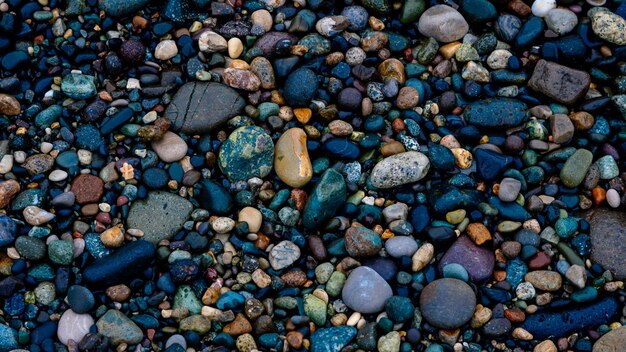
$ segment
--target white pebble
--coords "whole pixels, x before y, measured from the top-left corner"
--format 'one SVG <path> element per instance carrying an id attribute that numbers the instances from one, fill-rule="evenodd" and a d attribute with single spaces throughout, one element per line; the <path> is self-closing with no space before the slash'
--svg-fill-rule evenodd
<path id="1" fill-rule="evenodd" d="M 0 161 L 0 174 L 5 174 L 12 170 L 13 165 L 13 161 L 14 159 L 12 155 L 6 154 L 8 155 L 4 155 Z"/>
<path id="2" fill-rule="evenodd" d="M 68 175 L 66 171 L 57 169 L 57 170 L 52 171 L 49 176 L 49 180 L 54 182 L 58 182 L 62 181 L 66 179 Z"/>
<path id="3" fill-rule="evenodd" d="M 46 142 L 42 142 L 40 148 L 41 152 L 46 154 L 50 152 L 51 151 L 53 147 L 52 143 Z"/>
<path id="4" fill-rule="evenodd" d="M 621 202 L 619 193 L 614 189 L 609 189 L 606 194 L 606 198 L 607 202 L 612 208 L 616 208 L 620 206 Z"/>
<path id="5" fill-rule="evenodd" d="M 537 16 L 538 17 L 545 17 L 549 11 L 555 8 L 556 8 L 556 1 L 554 0 L 535 0 L 531 8 L 533 15 Z"/>

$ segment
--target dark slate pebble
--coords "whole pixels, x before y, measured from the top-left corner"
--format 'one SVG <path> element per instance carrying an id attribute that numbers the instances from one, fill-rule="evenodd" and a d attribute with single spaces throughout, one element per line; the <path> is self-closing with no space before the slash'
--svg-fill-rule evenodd
<path id="1" fill-rule="evenodd" d="M 160 168 L 150 168 L 145 170 L 142 176 L 143 181 L 145 186 L 151 189 L 159 189 L 164 187 L 168 184 L 169 177 L 168 173 L 164 170 Z"/>
<path id="2" fill-rule="evenodd" d="M 620 308 L 619 302 L 614 297 L 606 297 L 589 304 L 581 306 L 569 306 L 557 311 L 544 311 L 529 315 L 521 326 L 533 335 L 535 339 L 540 339 L 565 337 L 576 331 L 585 331 L 612 322 L 614 317 L 619 314 Z"/>
<path id="3" fill-rule="evenodd" d="M 284 98 L 288 104 L 295 107 L 308 105 L 314 97 L 318 87 L 319 83 L 315 74 L 312 70 L 306 68 L 302 68 L 290 73 L 284 85 Z"/>
<path id="4" fill-rule="evenodd" d="M 200 182 L 200 196 L 199 201 L 201 206 L 205 209 L 217 215 L 224 215 L 228 214 L 232 211 L 234 204 L 234 200 L 228 190 L 222 186 L 210 180 L 206 179 Z"/>
<path id="5" fill-rule="evenodd" d="M 112 254 L 97 260 L 85 268 L 83 272 L 83 277 L 88 284 L 97 287 L 105 287 L 127 282 L 138 277 L 150 263 L 154 259 L 155 253 L 155 247 L 152 243 L 143 240 L 139 240 L 125 245 Z"/>
<path id="6" fill-rule="evenodd" d="M 0 247 L 8 246 L 14 242 L 16 234 L 16 225 L 13 219 L 8 216 L 4 214 L 0 214 Z"/>
<path id="7" fill-rule="evenodd" d="M 90 290 L 83 286 L 75 285 L 69 288 L 67 294 L 67 299 L 71 309 L 75 312 L 79 314 L 87 313 L 92 308 L 95 306 L 95 299 L 93 295 Z"/>
<path id="8" fill-rule="evenodd" d="M 510 128 L 521 124 L 528 118 L 527 109 L 527 105 L 519 100 L 507 98 L 493 98 L 475 102 L 467 106 L 464 111 L 464 116 L 469 124 L 488 129 L 495 129 Z"/>
<path id="9" fill-rule="evenodd" d="M 323 147 L 324 151 L 329 155 L 333 157 L 338 158 L 350 160 L 354 160 L 358 158 L 360 154 L 360 150 L 358 146 L 354 143 L 345 139 L 339 138 L 332 138 L 323 143 Z"/>

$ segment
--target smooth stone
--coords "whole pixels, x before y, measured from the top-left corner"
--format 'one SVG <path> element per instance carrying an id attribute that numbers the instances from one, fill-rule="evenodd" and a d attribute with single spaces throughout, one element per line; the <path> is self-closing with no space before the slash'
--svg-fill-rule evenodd
<path id="1" fill-rule="evenodd" d="M 534 16 L 540 17 L 544 17 L 548 14 L 550 10 L 556 8 L 556 1 L 554 0 L 535 0 L 531 6 L 531 10 Z"/>
<path id="2" fill-rule="evenodd" d="M 487 248 L 478 246 L 467 236 L 462 235 L 451 245 L 439 262 L 439 270 L 442 271 L 445 266 L 452 263 L 456 263 L 462 266 L 468 273 L 472 281 L 477 282 L 483 282 L 487 280 L 492 276 L 495 263 L 495 258 L 493 252 Z"/>
<path id="3" fill-rule="evenodd" d="M 284 87 L 284 92 L 283 94 L 286 101 L 289 105 L 294 107 L 303 106 L 307 106 L 315 96 L 319 83 L 316 75 L 312 70 L 305 68 L 301 68 L 290 73 L 285 82 Z"/>
<path id="4" fill-rule="evenodd" d="M 576 331 L 583 331 L 596 328 L 601 325 L 610 323 L 615 316 L 619 314 L 620 306 L 617 300 L 613 297 L 607 297 L 591 303 L 583 305 L 571 305 L 555 311 L 544 311 L 526 316 L 526 320 L 521 325 L 521 327 L 531 333 L 535 339 L 541 339 L 567 337 L 570 334 Z"/>
<path id="5" fill-rule="evenodd" d="M 205 179 L 200 182 L 200 193 L 199 204 L 205 209 L 217 215 L 225 215 L 230 213 L 234 206 L 234 199 L 228 190 L 221 185 L 209 179 Z"/>
<path id="6" fill-rule="evenodd" d="M 362 266 L 351 271 L 342 290 L 342 299 L 347 306 L 354 310 L 363 314 L 370 314 L 379 312 L 383 310 L 386 301 L 393 295 L 392 290 L 388 283 L 374 270 L 368 267 Z"/>
<path id="7" fill-rule="evenodd" d="M 418 245 L 416 241 L 413 237 L 407 236 L 395 236 L 385 241 L 385 249 L 390 256 L 397 258 L 404 256 L 412 256 L 418 249 Z"/>
<path id="8" fill-rule="evenodd" d="M 626 344 L 626 326 L 621 326 L 610 331 L 603 335 L 597 340 L 593 346 L 593 352 L 619 352 Z"/>
<path id="9" fill-rule="evenodd" d="M 94 77 L 86 75 L 75 73 L 71 73 L 63 78 L 61 85 L 61 90 L 68 96 L 72 98 L 81 100 L 91 98 L 97 94 L 97 90 Z"/>
<path id="10" fill-rule="evenodd" d="M 606 209 L 597 209 L 591 213 L 589 221 L 590 225 L 591 255 L 592 261 L 599 264 L 605 269 L 609 270 L 614 274 L 615 278 L 621 280 L 626 279 L 626 262 L 624 259 L 624 253 L 626 253 L 626 214 L 620 211 L 614 211 Z"/>
<path id="11" fill-rule="evenodd" d="M 428 172 L 430 166 L 430 162 L 427 156 L 417 151 L 410 151 L 393 155 L 382 160 L 375 165 L 370 175 L 370 180 L 373 186 L 379 188 L 384 189 L 396 187 L 402 185 L 416 182 L 425 177 Z"/>
<path id="12" fill-rule="evenodd" d="M 4 247 L 9 245 L 13 243 L 15 239 L 17 228 L 15 221 L 10 217 L 4 214 L 0 214 L 0 247 Z"/>
<path id="13" fill-rule="evenodd" d="M 147 199 L 133 202 L 128 214 L 127 223 L 128 228 L 141 229 L 144 233 L 144 240 L 149 241 L 155 244 L 162 240 L 171 238 L 177 231 L 181 229 L 184 223 L 189 217 L 193 209 L 193 205 L 187 200 L 175 194 L 161 191 L 154 191 L 149 193 Z"/>
<path id="14" fill-rule="evenodd" d="M 593 161 L 593 154 L 589 151 L 585 149 L 579 149 L 567 159 L 560 172 L 560 177 L 563 184 L 567 187 L 576 187 L 582 183 Z"/>
<path id="15" fill-rule="evenodd" d="M 562 279 L 561 275 L 557 272 L 546 270 L 535 270 L 537 271 L 532 271 L 526 274 L 524 280 L 530 283 L 536 288 L 543 291 L 556 291 L 561 288 L 562 284 Z"/>
<path id="16" fill-rule="evenodd" d="M 460 280 L 452 278 L 444 278 L 433 281 L 424 288 L 420 295 L 420 307 L 424 318 L 433 326 L 444 329 L 454 329 L 459 327 L 466 323 L 472 318 L 476 305 L 476 297 L 472 289 L 464 282 Z"/>
<path id="17" fill-rule="evenodd" d="M 67 300 L 71 308 L 75 313 L 80 314 L 86 313 L 95 306 L 95 299 L 93 295 L 90 290 L 85 287 L 77 285 L 73 285 L 68 289 L 67 296 Z"/>
<path id="18" fill-rule="evenodd" d="M 541 93 L 550 98 L 567 105 L 571 105 L 585 96 L 591 82 L 591 76 L 586 72 L 577 70 L 552 62 L 544 60 L 539 60 L 527 85 L 535 91 Z"/>
<path id="19" fill-rule="evenodd" d="M 164 134 L 162 139 L 151 143 L 152 148 L 157 154 L 161 160 L 167 163 L 175 162 L 180 160 L 186 156 L 188 147 L 185 141 L 181 137 L 174 133 L 169 131 Z"/>
<path id="20" fill-rule="evenodd" d="M 95 261 L 86 267 L 83 271 L 83 278 L 90 285 L 98 287 L 106 287 L 128 282 L 137 277 L 147 268 L 154 258 L 156 248 L 152 243 L 143 240 L 139 240 L 127 244 L 117 250 L 113 253 Z"/>
<path id="21" fill-rule="evenodd" d="M 243 126 L 232 132 L 228 138 L 223 144 L 220 149 L 218 160 L 220 168 L 225 175 L 231 180 L 247 180 L 253 177 L 263 178 L 271 172 L 274 160 L 274 145 L 271 137 L 267 134 L 263 128 L 255 126 Z"/>
<path id="22" fill-rule="evenodd" d="M 548 28 L 559 35 L 563 35 L 567 34 L 573 30 L 578 23 L 578 19 L 576 14 L 569 9 L 561 8 L 554 8 L 548 12 L 544 19 Z"/>
<path id="23" fill-rule="evenodd" d="M 306 228 L 315 229 L 325 224 L 328 220 L 334 216 L 337 211 L 343 204 L 346 200 L 347 196 L 346 191 L 346 184 L 342 175 L 333 169 L 327 169 L 322 175 L 319 181 L 317 182 L 309 196 L 303 214 L 303 224 Z"/>
<path id="24" fill-rule="evenodd" d="M 274 270 L 281 270 L 288 267 L 298 260 L 300 256 L 300 248 L 292 242 L 285 240 L 272 247 L 269 256 L 269 260 L 270 264 Z"/>
<path id="25" fill-rule="evenodd" d="M 93 318 L 88 314 L 79 314 L 68 308 L 62 315 L 59 321 L 57 332 L 57 337 L 64 345 L 68 346 L 71 339 L 74 343 L 78 343 L 90 332 L 90 328 L 95 324 Z"/>
<path id="26" fill-rule="evenodd" d="M 172 121 L 172 130 L 190 134 L 202 134 L 210 132 L 241 112 L 246 104 L 244 99 L 233 89 L 221 83 L 209 82 L 189 82 L 179 88 L 165 112 L 164 117 Z"/>
<path id="27" fill-rule="evenodd" d="M 311 352 L 333 352 L 340 351 L 357 335 L 357 328 L 350 326 L 340 326 L 336 327 L 317 329 L 311 336 Z"/>
<path id="28" fill-rule="evenodd" d="M 505 129 L 517 126 L 525 122 L 528 117 L 527 108 L 526 104 L 518 100 L 507 98 L 491 98 L 489 99 L 481 100 L 468 105 L 464 111 L 464 117 L 469 124 L 488 129 Z"/>
<path id="29" fill-rule="evenodd" d="M 458 11 L 449 6 L 440 4 L 428 8 L 421 16 L 418 23 L 418 29 L 421 34 L 427 37 L 431 37 L 440 42 L 449 43 L 461 39 L 469 31 L 469 25 Z"/>
<path id="30" fill-rule="evenodd" d="M 500 182 L 500 186 L 498 196 L 503 202 L 511 202 L 515 200 L 519 194 L 522 185 L 520 181 L 516 179 L 507 177 Z"/>
<path id="31" fill-rule="evenodd" d="M 463 15 L 472 23 L 482 23 L 495 20 L 498 14 L 496 9 L 494 5 L 490 2 L 486 0 L 463 0 L 461 4 L 460 10 Z"/>
<path id="32" fill-rule="evenodd" d="M 99 333 L 109 338 L 112 345 L 116 346 L 124 343 L 133 345 L 140 343 L 143 339 L 143 332 L 135 323 L 118 310 L 114 309 L 110 309 L 101 317 L 96 324 L 98 328 Z"/>
<path id="33" fill-rule="evenodd" d="M 281 135 L 275 146 L 274 168 L 278 176 L 283 182 L 292 187 L 297 188 L 303 187 L 309 182 L 313 175 L 312 166 L 308 153 L 306 142 L 306 133 L 301 128 L 290 128 Z"/>

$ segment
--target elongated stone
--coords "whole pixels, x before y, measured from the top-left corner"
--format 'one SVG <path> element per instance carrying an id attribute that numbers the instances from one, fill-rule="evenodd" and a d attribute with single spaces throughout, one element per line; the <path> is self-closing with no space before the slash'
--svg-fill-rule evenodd
<path id="1" fill-rule="evenodd" d="M 305 227 L 311 229 L 318 228 L 331 218 L 343 204 L 347 198 L 345 181 L 342 175 L 333 169 L 327 169 L 313 189 L 305 207 L 303 215 L 303 223 Z"/>
<path id="2" fill-rule="evenodd" d="M 112 254 L 97 260 L 93 263 L 85 268 L 83 273 L 83 277 L 88 284 L 98 287 L 105 287 L 127 282 L 140 275 L 151 262 L 155 255 L 155 247 L 152 243 L 143 240 L 139 240 L 125 245 Z"/>
<path id="3" fill-rule="evenodd" d="M 416 151 L 410 151 L 388 157 L 376 164 L 370 176 L 370 180 L 373 186 L 379 188 L 384 189 L 396 187 L 402 185 L 416 182 L 426 176 L 430 167 L 430 162 L 426 155 Z"/>
<path id="4" fill-rule="evenodd" d="M 277 142 L 275 148 L 274 168 L 279 178 L 288 185 L 295 188 L 302 187 L 310 181 L 313 173 L 311 163 L 306 145 L 306 134 L 301 128 L 291 128 L 283 133 Z"/>

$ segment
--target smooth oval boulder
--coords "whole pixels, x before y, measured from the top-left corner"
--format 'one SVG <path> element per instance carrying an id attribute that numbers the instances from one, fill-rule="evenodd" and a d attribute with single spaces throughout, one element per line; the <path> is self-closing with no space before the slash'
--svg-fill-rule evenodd
<path id="1" fill-rule="evenodd" d="M 274 159 L 274 145 L 271 137 L 267 134 L 263 128 L 255 126 L 245 126 L 237 129 L 231 133 L 220 149 L 219 156 L 219 166 L 223 173 L 231 180 L 247 180 L 253 177 L 263 178 L 271 172 Z"/>
<path id="2" fill-rule="evenodd" d="M 83 337 L 89 333 L 91 326 L 95 323 L 90 314 L 79 314 L 68 308 L 62 315 L 58 325 L 57 334 L 60 342 L 67 346 L 71 340 L 77 343 L 81 341 Z"/>
<path id="3" fill-rule="evenodd" d="M 521 327 L 531 333 L 535 339 L 557 338 L 569 336 L 573 332 L 586 330 L 596 328 L 601 325 L 611 323 L 620 310 L 620 303 L 613 297 L 607 297 L 585 305 L 570 305 L 559 310 L 538 312 L 527 316 Z"/>
<path id="4" fill-rule="evenodd" d="M 395 258 L 399 258 L 403 256 L 412 256 L 418 249 L 418 244 L 414 238 L 410 236 L 395 236 L 385 241 L 385 249 L 389 255 Z"/>
<path id="5" fill-rule="evenodd" d="M 461 39 L 469 31 L 469 25 L 461 14 L 456 10 L 449 6 L 440 4 L 428 8 L 421 16 L 418 23 L 418 29 L 421 34 L 427 37 L 431 37 L 440 42 L 449 43 Z"/>
<path id="6" fill-rule="evenodd" d="M 351 271 L 346 281 L 342 290 L 342 298 L 345 304 L 351 309 L 364 314 L 370 314 L 379 312 L 383 310 L 385 303 L 393 294 L 390 286 L 375 270 L 365 266 L 361 266 Z"/>
<path id="7" fill-rule="evenodd" d="M 342 175 L 333 169 L 327 169 L 321 177 L 313 189 L 305 206 L 303 217 L 303 223 L 306 228 L 311 229 L 317 228 L 325 224 L 325 222 L 335 215 L 336 211 L 343 205 L 347 198 L 345 181 Z"/>
<path id="8" fill-rule="evenodd" d="M 193 205 L 186 199 L 175 194 L 162 191 L 155 191 L 148 194 L 147 199 L 133 202 L 128 215 L 127 222 L 128 228 L 141 229 L 144 233 L 144 240 L 149 241 L 155 244 L 162 240 L 171 238 L 177 231 L 181 229 L 193 209 Z"/>
<path id="9" fill-rule="evenodd" d="M 306 134 L 301 128 L 291 128 L 284 132 L 278 140 L 275 146 L 274 168 L 278 176 L 283 182 L 292 187 L 297 188 L 302 187 L 308 183 L 313 176 L 312 166 L 306 145 Z"/>
<path id="10" fill-rule="evenodd" d="M 205 209 L 217 215 L 224 215 L 228 214 L 232 211 L 234 204 L 234 199 L 228 190 L 221 185 L 209 179 L 205 179 L 200 182 L 200 191 L 199 204 Z"/>
<path id="11" fill-rule="evenodd" d="M 318 87 L 319 83 L 315 74 L 312 70 L 305 68 L 301 68 L 290 73 L 285 82 L 284 89 L 284 97 L 288 104 L 292 106 L 305 106 L 309 104 L 314 97 Z"/>
<path id="12" fill-rule="evenodd" d="M 449 278 L 444 278 L 433 281 L 425 287 L 420 296 L 420 307 L 424 318 L 433 326 L 444 329 L 454 329 L 459 327 L 466 323 L 471 319 L 475 309 L 476 303 L 476 297 L 474 292 L 469 285 L 459 279 Z"/>
<path id="13" fill-rule="evenodd" d="M 601 338 L 597 340 L 593 346 L 593 352 L 618 352 L 626 346 L 626 326 L 622 326 L 605 333 Z"/>
<path id="14" fill-rule="evenodd" d="M 165 112 L 164 116 L 172 122 L 172 130 L 190 134 L 201 134 L 209 132 L 221 125 L 231 118 L 238 115 L 243 109 L 245 105 L 245 100 L 233 89 L 221 83 L 209 82 L 189 82 L 179 88 Z"/>
<path id="15" fill-rule="evenodd" d="M 468 105 L 464 110 L 463 114 L 465 119 L 469 124 L 488 129 L 504 129 L 518 126 L 528 119 L 527 107 L 528 108 L 526 104 L 518 100 L 506 98 L 492 98 L 478 101 Z"/>
<path id="16" fill-rule="evenodd" d="M 137 277 L 148 267 L 154 258 L 155 254 L 155 247 L 152 243 L 142 240 L 138 240 L 125 245 L 113 253 L 109 255 L 97 260 L 85 268 L 83 272 L 83 279 L 89 284 L 96 287 L 106 287 L 128 282 Z"/>
<path id="17" fill-rule="evenodd" d="M 561 182 L 567 187 L 576 187 L 582 183 L 587 172 L 592 164 L 593 158 L 593 154 L 589 151 L 585 149 L 579 149 L 567 159 L 560 172 Z"/>
<path id="18" fill-rule="evenodd" d="M 406 184 L 417 182 L 427 175 L 430 166 L 430 162 L 427 156 L 417 151 L 409 151 L 402 153 L 393 155 L 382 160 L 375 165 L 370 176 L 370 180 L 372 185 L 377 188 L 384 189 L 392 188 Z"/>

